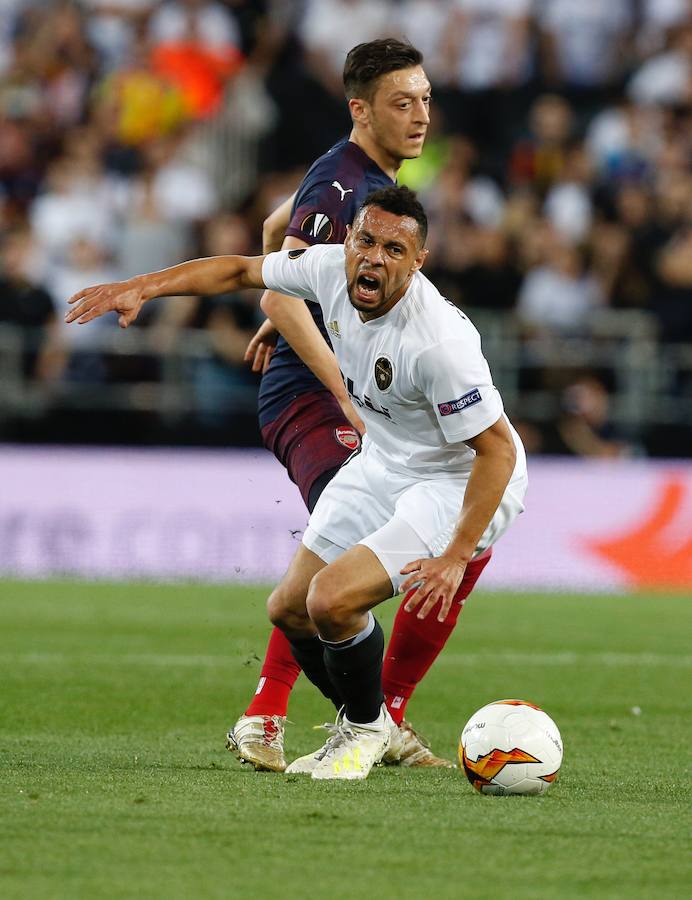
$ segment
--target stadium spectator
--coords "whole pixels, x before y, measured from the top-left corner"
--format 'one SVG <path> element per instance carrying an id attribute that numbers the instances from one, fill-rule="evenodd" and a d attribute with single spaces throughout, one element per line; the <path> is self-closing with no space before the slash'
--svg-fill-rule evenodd
<path id="1" fill-rule="evenodd" d="M 605 96 L 604 90 L 618 84 L 624 74 L 629 57 L 633 24 L 633 8 L 629 0 L 608 0 L 607 4 L 599 0 L 549 0 L 538 5 L 538 25 L 541 41 L 543 77 L 549 85 L 559 84 L 577 100 L 583 98 L 590 102 Z"/>
<path id="2" fill-rule="evenodd" d="M 188 158 L 186 151 L 186 132 L 180 132 L 150 141 L 143 148 L 144 168 L 151 180 L 151 188 L 153 200 L 163 219 L 172 222 L 178 222 L 191 226 L 212 216 L 218 209 L 218 197 L 210 177 L 204 166 Z"/>
<path id="3" fill-rule="evenodd" d="M 186 327 L 206 334 L 211 353 L 193 358 L 190 375 L 194 397 L 195 415 L 201 425 L 225 441 L 244 443 L 243 433 L 254 436 L 259 379 L 244 363 L 245 350 L 260 322 L 258 297 L 245 293 L 223 294 L 210 297 L 189 298 L 178 304 L 169 304 L 161 307 L 154 327 L 157 332 L 154 340 L 181 340 L 180 329 Z M 204 229 L 202 256 L 216 256 L 230 254 L 250 255 L 252 248 L 251 235 L 245 219 L 235 214 L 220 213 L 208 221 Z"/>
<path id="4" fill-rule="evenodd" d="M 86 236 L 78 236 L 73 239 L 59 259 L 47 268 L 47 279 L 55 306 L 59 309 L 64 300 L 83 283 L 96 284 L 112 280 L 117 274 L 110 261 L 108 250 L 102 245 Z M 113 373 L 108 364 L 109 336 L 118 330 L 116 316 L 106 316 L 101 320 L 91 323 L 77 335 L 61 322 L 63 329 L 62 340 L 69 355 L 64 376 L 68 381 L 92 384 L 105 383 Z"/>
<path id="5" fill-rule="evenodd" d="M 654 310 L 661 326 L 661 337 L 667 341 L 692 341 L 692 229 L 688 222 L 665 246 L 659 255 L 657 268 L 662 284 L 662 289 Z"/>
<path id="6" fill-rule="evenodd" d="M 41 4 L 33 4 L 27 7 L 17 21 L 13 63 L 6 76 L 10 88 L 14 88 L 19 96 L 26 92 L 39 98 L 43 122 L 38 118 L 34 127 L 55 127 L 63 129 L 78 124 L 82 119 L 92 81 L 99 64 L 86 39 L 83 17 L 78 7 L 69 0 L 55 0 L 47 9 Z"/>
<path id="7" fill-rule="evenodd" d="M 648 56 L 662 49 L 670 30 L 683 25 L 692 12 L 692 5 L 689 0 L 642 0 L 640 7 L 641 20 L 637 36 L 637 47 L 642 56 Z"/>
<path id="8" fill-rule="evenodd" d="M 454 0 L 398 0 L 396 7 L 396 27 L 404 39 L 414 42 L 421 52 L 426 62 L 426 71 L 433 85 L 444 83 L 447 79 L 443 51 Z"/>
<path id="9" fill-rule="evenodd" d="M 208 118 L 219 111 L 226 82 L 242 66 L 241 33 L 230 9 L 213 0 L 169 0 L 161 5 L 153 15 L 149 24 L 149 36 L 152 47 L 151 60 L 154 71 L 179 88 L 189 112 L 194 118 Z"/>
<path id="10" fill-rule="evenodd" d="M 530 185 L 540 192 L 544 192 L 561 176 L 574 126 L 573 112 L 570 106 L 562 97 L 552 94 L 540 95 L 531 106 L 528 119 L 529 127 L 528 133 L 517 140 L 512 150 L 509 162 L 509 178 L 512 183 L 518 185 Z"/>
<path id="11" fill-rule="evenodd" d="M 559 242 L 553 247 L 545 264 L 528 271 L 519 293 L 517 310 L 521 320 L 531 333 L 563 335 L 576 335 L 588 332 L 590 314 L 604 303 L 604 298 L 599 283 L 587 266 L 584 252 L 568 242 Z"/>
<path id="12" fill-rule="evenodd" d="M 615 458 L 630 455 L 632 451 L 623 440 L 618 439 L 616 430 L 610 420 L 610 402 L 608 392 L 602 381 L 593 374 L 584 374 L 565 387 L 561 395 L 561 410 L 554 424 L 545 431 L 540 449 L 543 453 L 602 458 Z"/>
<path id="13" fill-rule="evenodd" d="M 657 109 L 640 107 L 622 98 L 617 105 L 607 106 L 593 117 L 586 130 L 585 142 L 587 150 L 596 168 L 596 174 L 603 180 L 638 180 L 649 179 L 653 173 L 655 157 L 660 150 L 662 139 L 662 117 Z"/>
<path id="14" fill-rule="evenodd" d="M 465 92 L 482 92 L 505 87 L 518 87 L 527 82 L 531 72 L 529 32 L 531 0 L 451 0 L 452 13 L 447 31 L 445 52 L 451 75 L 459 89 Z"/>
<path id="15" fill-rule="evenodd" d="M 17 228 L 5 236 L 0 247 L 0 331 L 4 325 L 15 326 L 19 331 L 3 335 L 3 345 L 7 353 L 6 339 L 12 343 L 18 341 L 16 357 L 27 379 L 51 382 L 59 378 L 64 368 L 65 356 L 61 338 L 62 324 L 57 320 L 51 296 L 43 285 L 35 280 L 35 250 L 30 231 L 26 228 Z"/>
<path id="16" fill-rule="evenodd" d="M 7 71 L 11 66 L 14 60 L 16 50 L 15 45 L 15 32 L 18 18 L 27 7 L 31 4 L 32 0 L 0 0 L 0 73 Z"/>
<path id="17" fill-rule="evenodd" d="M 127 147 L 139 146 L 149 140 L 171 133 L 190 119 L 180 87 L 167 81 L 163 76 L 154 71 L 151 60 L 150 48 L 143 34 L 132 42 L 120 66 L 112 71 L 108 71 L 98 84 L 94 97 L 94 117 L 112 142 Z"/>
<path id="18" fill-rule="evenodd" d="M 30 219 L 33 232 L 40 247 L 51 261 L 56 261 L 64 254 L 75 239 L 88 236 L 106 246 L 111 246 L 114 239 L 116 226 L 115 213 L 112 205 L 95 202 L 99 195 L 91 192 L 94 184 L 90 173 L 82 173 L 76 160 L 63 155 L 51 164 L 47 174 L 44 191 L 37 197 L 31 208 Z"/>
<path id="19" fill-rule="evenodd" d="M 628 86 L 628 94 L 634 102 L 644 105 L 688 106 L 692 100 L 692 23 L 675 30 L 671 36 L 669 49 L 662 52 L 645 61 L 634 74 Z"/>
<path id="20" fill-rule="evenodd" d="M 124 65 L 129 56 L 130 50 L 153 10 L 157 7 L 159 0 L 81 0 L 86 14 L 86 25 L 88 38 L 99 56 L 103 70 L 113 70 Z"/>
<path id="21" fill-rule="evenodd" d="M 192 248 L 192 236 L 188 227 L 180 221 L 173 221 L 164 216 L 155 198 L 151 173 L 144 172 L 132 179 L 129 186 L 130 192 L 127 208 L 120 225 L 116 242 L 116 258 L 120 276 L 126 278 L 142 271 L 142 267 L 148 265 L 156 269 L 165 268 L 176 263 L 189 254 Z"/>
<path id="22" fill-rule="evenodd" d="M 325 89 L 335 96 L 341 105 L 343 92 L 342 73 L 347 53 L 353 46 L 385 36 L 391 28 L 394 17 L 394 8 L 391 0 L 308 0 L 298 34 L 306 51 L 306 64 Z"/>
<path id="23" fill-rule="evenodd" d="M 423 194 L 428 214 L 437 225 L 438 239 L 444 235 L 446 227 L 455 220 L 465 219 L 480 227 L 493 227 L 498 226 L 503 216 L 504 200 L 502 192 L 492 178 L 477 171 L 477 151 L 473 144 L 464 138 L 455 135 L 447 144 L 445 161 L 434 180 Z"/>
<path id="24" fill-rule="evenodd" d="M 452 0 L 451 16 L 445 32 L 443 56 L 447 90 L 437 93 L 446 115 L 448 127 L 473 136 L 483 153 L 494 156 L 515 128 L 523 113 L 523 96 L 518 92 L 528 83 L 532 73 L 532 61 L 529 35 L 531 0 Z"/>
<path id="25" fill-rule="evenodd" d="M 469 231 L 470 250 L 464 266 L 459 270 L 457 278 L 457 290 L 454 295 L 459 297 L 462 307 L 474 310 L 510 310 L 514 308 L 521 280 L 520 274 L 515 263 L 512 243 L 506 232 L 498 228 L 482 228 Z"/>
<path id="26" fill-rule="evenodd" d="M 192 40 L 210 49 L 222 51 L 230 47 L 240 50 L 241 40 L 240 30 L 229 5 L 211 0 L 164 0 L 153 13 L 149 23 L 149 35 L 153 46 Z"/>
<path id="27" fill-rule="evenodd" d="M 545 200 L 544 211 L 547 219 L 564 238 L 575 243 L 586 241 L 592 224 L 593 213 L 591 195 L 592 172 L 589 158 L 583 144 L 579 143 L 572 146 L 566 154 L 560 177 L 551 187 Z"/>

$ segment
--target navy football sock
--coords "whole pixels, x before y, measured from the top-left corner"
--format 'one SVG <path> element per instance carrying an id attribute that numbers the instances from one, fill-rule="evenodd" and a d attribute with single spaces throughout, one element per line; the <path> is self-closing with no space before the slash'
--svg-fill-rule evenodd
<path id="1" fill-rule="evenodd" d="M 289 641 L 292 653 L 295 659 L 301 667 L 306 676 L 337 709 L 342 708 L 343 702 L 325 667 L 324 652 L 324 646 L 317 635 L 311 638 L 297 640 L 293 639 Z"/>
<path id="2" fill-rule="evenodd" d="M 369 723 L 378 719 L 384 699 L 381 681 L 384 644 L 384 635 L 381 627 L 370 613 L 368 624 L 364 630 L 349 640 L 338 642 L 323 641 L 325 666 L 331 680 L 344 702 L 346 719 L 355 723 Z"/>

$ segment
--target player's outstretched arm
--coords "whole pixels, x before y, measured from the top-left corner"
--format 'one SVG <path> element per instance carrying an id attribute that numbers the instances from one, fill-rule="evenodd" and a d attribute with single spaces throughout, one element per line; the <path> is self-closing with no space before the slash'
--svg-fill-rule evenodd
<path id="1" fill-rule="evenodd" d="M 411 576 L 401 585 L 401 591 L 405 593 L 420 582 L 418 589 L 406 602 L 406 611 L 418 609 L 418 618 L 424 618 L 441 598 L 441 604 L 437 619 L 444 622 L 467 565 L 499 505 L 513 472 L 516 461 L 516 448 L 507 422 L 502 415 L 495 424 L 466 442 L 476 453 L 456 530 L 445 552 L 439 557 L 415 560 L 406 565 L 400 572 Z"/>
<path id="2" fill-rule="evenodd" d="M 247 346 L 245 356 L 245 361 L 251 363 L 252 372 L 267 372 L 278 338 L 278 331 L 270 319 L 265 319 Z M 307 248 L 309 244 L 293 236 L 285 236 L 279 243 L 278 247 L 267 243 L 267 235 L 263 234 L 263 252 L 267 254 L 279 249 L 292 249 Z M 289 203 L 293 203 L 293 196 L 274 212 L 278 213 Z M 290 205 L 286 210 L 286 215 L 290 220 Z M 306 312 L 307 320 L 313 317 Z M 283 226 L 284 230 L 288 225 L 287 221 Z M 268 221 L 265 220 L 265 229 Z"/>
<path id="3" fill-rule="evenodd" d="M 120 327 L 126 328 L 135 321 L 144 303 L 157 297 L 195 295 L 202 296 L 230 292 L 245 288 L 263 288 L 262 269 L 263 257 L 220 256 L 190 261 L 164 270 L 134 277 L 124 281 L 88 287 L 76 293 L 67 301 L 72 307 L 65 316 L 65 321 L 83 324 L 112 311 L 117 312 Z"/>

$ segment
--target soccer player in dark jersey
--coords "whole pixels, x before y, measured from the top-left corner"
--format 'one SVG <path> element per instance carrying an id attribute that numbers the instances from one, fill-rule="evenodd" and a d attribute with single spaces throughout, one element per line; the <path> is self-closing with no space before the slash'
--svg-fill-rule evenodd
<path id="1" fill-rule="evenodd" d="M 283 244 L 265 242 L 264 253 L 282 248 L 299 248 L 315 244 L 342 242 L 360 204 L 370 191 L 394 184 L 401 161 L 421 155 L 429 119 L 430 86 L 421 64 L 422 56 L 413 46 L 391 38 L 358 45 L 348 53 L 344 71 L 344 86 L 353 123 L 352 132 L 313 164 L 295 195 Z M 310 512 L 333 475 L 360 446 L 360 436 L 331 392 L 323 386 L 281 336 L 273 349 L 271 324 L 265 323 L 248 349 L 256 368 L 264 368 L 259 401 L 259 418 L 264 442 L 287 470 Z M 383 684 L 387 706 L 405 741 L 400 764 L 411 766 L 448 766 L 452 763 L 435 756 L 403 718 L 411 693 L 437 657 L 453 629 L 464 602 L 489 559 L 490 553 L 469 563 L 452 610 L 443 623 L 431 616 L 421 620 L 400 605 L 384 660 Z M 282 631 L 273 628 L 256 692 L 248 708 L 229 733 L 227 746 L 258 769 L 284 771 L 283 735 L 289 695 L 302 666 L 309 674 L 314 646 L 292 649 Z M 338 324 L 323 322 L 318 304 L 305 304 L 305 318 L 312 316 L 325 339 L 338 338 Z M 274 232 L 281 217 L 274 216 Z M 330 697 L 340 707 L 338 697 Z"/>

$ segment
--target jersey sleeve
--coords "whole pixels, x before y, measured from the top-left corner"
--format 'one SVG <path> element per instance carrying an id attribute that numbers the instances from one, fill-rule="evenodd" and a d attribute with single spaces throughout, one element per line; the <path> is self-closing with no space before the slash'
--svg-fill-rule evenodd
<path id="1" fill-rule="evenodd" d="M 419 386 L 431 404 L 439 425 L 448 441 L 452 443 L 472 439 L 497 422 L 503 412 L 503 402 L 497 389 L 493 384 L 489 368 L 480 348 L 480 339 L 473 341 L 452 339 L 432 346 L 421 353 L 417 361 Z"/>
<path id="2" fill-rule="evenodd" d="M 320 272 L 320 264 L 326 248 L 320 247 L 305 248 L 284 250 L 269 254 L 265 258 L 262 265 L 262 278 L 266 287 L 273 291 L 318 303 Z"/>
<path id="3" fill-rule="evenodd" d="M 299 189 L 296 202 L 286 234 L 300 239 L 311 245 L 333 243 L 344 243 L 347 226 L 352 222 L 356 212 L 356 190 L 328 176 Z"/>

